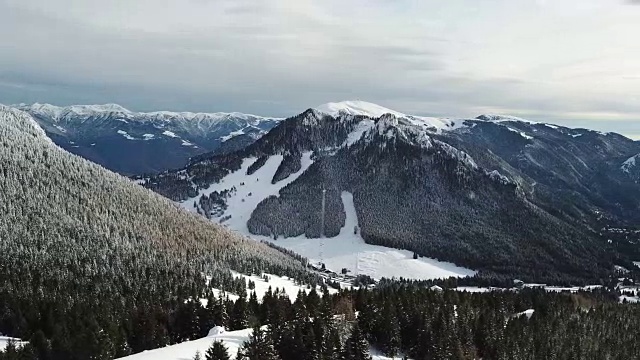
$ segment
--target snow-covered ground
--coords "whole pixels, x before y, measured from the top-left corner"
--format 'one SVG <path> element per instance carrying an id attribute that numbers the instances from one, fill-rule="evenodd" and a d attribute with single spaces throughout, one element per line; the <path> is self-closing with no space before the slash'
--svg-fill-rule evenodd
<path id="1" fill-rule="evenodd" d="M 337 237 L 318 239 L 308 239 L 304 235 L 293 238 L 279 239 L 275 243 L 291 250 L 308 258 L 315 263 L 323 262 L 328 269 L 339 272 L 344 268 L 350 269 L 352 274 L 363 274 L 378 279 L 385 277 L 403 277 L 409 279 L 427 279 L 444 278 L 452 276 L 462 277 L 475 275 L 474 271 L 459 267 L 453 264 L 427 258 L 413 259 L 413 252 L 366 244 L 359 234 L 355 234 L 353 229 L 359 227 L 352 194 L 344 191 L 341 195 L 346 215 L 345 224 Z"/>
<path id="2" fill-rule="evenodd" d="M 278 239 L 275 243 L 308 258 L 315 263 L 322 261 L 328 269 L 339 272 L 346 267 L 353 274 L 365 274 L 377 279 L 383 278 L 402 277 L 410 279 L 431 279 L 455 276 L 461 277 L 474 275 L 475 271 L 459 267 L 454 264 L 427 258 L 413 259 L 412 252 L 366 244 L 359 234 L 353 234 L 354 227 L 359 226 L 352 195 L 343 191 L 342 198 L 346 214 L 346 222 L 337 237 L 320 239 L 309 239 L 304 236 Z M 274 174 L 283 159 L 283 155 L 272 155 L 264 165 L 251 176 L 246 175 L 247 168 L 257 159 L 251 158 L 244 160 L 239 170 L 229 174 L 216 184 L 212 184 L 208 189 L 200 191 L 197 197 L 181 202 L 182 207 L 195 212 L 194 201 L 202 195 L 208 195 L 214 191 L 230 190 L 234 187 L 238 190 L 227 199 L 228 208 L 220 217 L 231 216 L 223 225 L 255 240 L 273 241 L 270 237 L 251 235 L 248 230 L 247 223 L 253 211 L 261 201 L 270 196 L 279 194 L 280 189 L 297 179 L 312 163 L 311 152 L 303 153 L 301 170 L 276 184 L 271 183 Z"/>
<path id="3" fill-rule="evenodd" d="M 633 264 L 640 268 L 640 261 L 636 262 L 632 262 L 635 263 Z"/>
<path id="4" fill-rule="evenodd" d="M 273 176 L 283 159 L 282 155 L 272 155 L 261 168 L 251 175 L 247 175 L 247 169 L 255 162 L 257 158 L 248 158 L 244 160 L 239 170 L 229 174 L 218 183 L 210 185 L 208 189 L 203 190 L 194 198 L 181 202 L 182 206 L 191 211 L 196 211 L 192 204 L 202 195 L 208 195 L 215 191 L 231 190 L 235 186 L 236 192 L 227 199 L 227 209 L 223 216 L 231 215 L 230 219 L 224 222 L 224 225 L 245 235 L 249 235 L 247 223 L 253 211 L 261 201 L 270 196 L 279 194 L 280 189 L 297 179 L 312 163 L 311 152 L 307 152 L 302 155 L 301 170 L 274 184 L 271 183 Z"/>
<path id="5" fill-rule="evenodd" d="M 218 340 L 223 342 L 228 349 L 231 359 L 235 359 L 238 350 L 251 334 L 252 329 L 246 329 L 242 330 L 226 332 L 221 334 L 208 336 L 197 340 L 184 342 L 182 343 L 158 349 L 151 350 L 121 358 L 128 360 L 191 360 L 195 356 L 196 352 L 200 352 L 203 358 L 206 351 L 214 341 Z M 372 360 L 393 360 L 401 358 L 392 358 L 381 355 L 372 350 Z"/>
<path id="6" fill-rule="evenodd" d="M 21 341 L 21 339 L 3 336 L 0 336 L 0 351 L 1 351 L 5 350 L 8 343 L 12 340 L 13 340 L 17 347 L 20 347 L 28 343 L 24 341 Z"/>

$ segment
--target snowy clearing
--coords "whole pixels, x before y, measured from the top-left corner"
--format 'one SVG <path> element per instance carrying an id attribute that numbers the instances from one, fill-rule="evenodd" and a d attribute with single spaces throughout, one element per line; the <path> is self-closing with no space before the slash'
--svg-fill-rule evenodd
<path id="1" fill-rule="evenodd" d="M 638 262 L 633 262 L 635 266 L 639 267 L 640 269 L 640 261 Z"/>
<path id="2" fill-rule="evenodd" d="M 200 352 L 203 358 L 206 351 L 211 345 L 216 340 L 222 341 L 228 349 L 231 359 L 235 359 L 239 348 L 247 341 L 252 332 L 252 329 L 237 330 L 239 331 L 224 332 L 220 334 L 208 336 L 197 340 L 189 341 L 178 344 L 143 352 L 125 357 L 119 359 L 134 360 L 191 360 L 195 356 L 196 352 Z M 372 350 L 372 360 L 395 360 L 400 358 L 393 358 L 380 355 L 376 352 Z"/>
<path id="3" fill-rule="evenodd" d="M 250 280 L 255 283 L 255 289 L 251 290 L 247 287 L 246 292 L 247 296 L 249 296 L 255 292 L 259 301 L 261 301 L 264 296 L 271 287 L 272 292 L 279 288 L 282 293 L 284 291 L 289 297 L 292 302 L 296 299 L 298 292 L 301 290 L 307 293 L 311 292 L 311 287 L 304 284 L 296 284 L 294 280 L 285 276 L 282 277 L 275 275 L 264 273 L 261 276 L 255 275 L 250 276 L 235 272 L 233 272 L 234 277 L 239 278 L 245 278 L 247 285 Z M 230 300 L 234 301 L 239 298 L 238 294 L 224 292 L 218 289 L 213 289 L 214 296 L 217 298 L 227 296 Z M 328 290 L 330 294 L 334 294 L 339 291 L 330 287 Z M 205 308 L 208 302 L 207 299 L 199 299 Z M 316 289 L 319 296 L 322 296 L 322 290 L 319 285 Z M 266 282 L 263 276 L 267 276 L 270 280 Z"/>
<path id="4" fill-rule="evenodd" d="M 21 339 L 4 336 L 0 336 L 0 351 L 5 351 L 6 347 L 10 341 L 14 341 L 17 347 L 21 347 L 29 342 L 24 341 L 21 341 Z"/>
<path id="5" fill-rule="evenodd" d="M 162 133 L 162 134 L 169 137 L 177 138 L 178 136 L 174 133 L 170 131 L 167 130 Z"/>
<path id="6" fill-rule="evenodd" d="M 253 211 L 261 201 L 270 196 L 279 194 L 280 189 L 297 179 L 312 163 L 310 151 L 302 155 L 302 166 L 300 171 L 275 184 L 271 183 L 272 178 L 283 159 L 282 155 L 271 156 L 264 165 L 251 176 L 246 175 L 248 167 L 255 162 L 257 158 L 249 158 L 244 160 L 239 170 L 229 174 L 216 184 L 212 184 L 208 189 L 203 190 L 195 197 L 182 202 L 181 205 L 189 211 L 196 211 L 192 204 L 202 195 L 208 195 L 215 191 L 229 190 L 234 187 L 238 190 L 227 199 L 228 208 L 222 216 L 231 216 L 230 220 L 225 221 L 224 225 L 245 235 L 249 235 L 247 223 Z"/>
<path id="7" fill-rule="evenodd" d="M 311 262 L 316 263 L 322 262 L 329 269 L 339 273 L 343 267 L 349 269 L 353 275 L 368 275 L 375 279 L 401 277 L 408 279 L 435 279 L 439 278 L 473 276 L 475 271 L 459 267 L 454 264 L 426 258 L 413 259 L 413 252 L 366 244 L 359 234 L 354 234 L 353 229 L 358 226 L 358 222 L 352 194 L 344 191 L 341 196 L 346 214 L 345 225 L 341 230 L 338 236 L 332 238 L 310 239 L 303 236 L 279 239 L 275 243 L 308 258 Z M 266 240 L 270 239 L 266 237 L 257 237 Z"/>

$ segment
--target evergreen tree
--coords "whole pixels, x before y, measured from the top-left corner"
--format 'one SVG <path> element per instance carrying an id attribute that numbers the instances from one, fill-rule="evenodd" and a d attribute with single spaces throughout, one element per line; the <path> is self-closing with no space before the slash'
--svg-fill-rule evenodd
<path id="1" fill-rule="evenodd" d="M 369 349 L 369 345 L 363 334 L 357 321 L 356 321 L 353 326 L 350 336 L 346 342 L 342 354 L 342 360 L 372 360 Z"/>
<path id="2" fill-rule="evenodd" d="M 221 342 L 223 341 L 215 340 L 205 354 L 205 360 L 230 360 L 230 356 L 227 347 Z"/>
<path id="3" fill-rule="evenodd" d="M 274 348 L 270 338 L 266 334 L 259 326 L 255 326 L 249 338 L 238 351 L 236 359 L 239 360 L 281 360 Z"/>

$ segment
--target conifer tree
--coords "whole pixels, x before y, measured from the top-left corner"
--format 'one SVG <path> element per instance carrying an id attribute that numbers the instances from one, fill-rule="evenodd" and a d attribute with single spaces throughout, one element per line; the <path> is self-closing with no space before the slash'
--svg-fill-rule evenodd
<path id="1" fill-rule="evenodd" d="M 222 341 L 216 340 L 212 344 L 206 352 L 205 355 L 205 360 L 230 360 L 230 356 L 227 348 Z"/>
<path id="2" fill-rule="evenodd" d="M 353 326 L 350 337 L 346 341 L 342 354 L 342 360 L 372 360 L 369 349 L 369 345 L 363 334 L 357 321 L 356 321 Z"/>

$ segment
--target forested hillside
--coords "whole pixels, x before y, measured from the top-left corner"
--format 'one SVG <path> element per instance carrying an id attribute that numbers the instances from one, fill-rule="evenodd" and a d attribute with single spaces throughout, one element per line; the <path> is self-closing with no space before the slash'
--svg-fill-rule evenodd
<path id="1" fill-rule="evenodd" d="M 255 205 L 251 217 L 234 229 L 273 239 L 303 236 L 316 239 L 321 236 L 321 218 L 322 189 L 326 190 L 324 236 L 335 237 L 344 225 L 345 214 L 339 196 L 344 190 L 353 194 L 360 229 L 352 229 L 369 244 L 409 250 L 421 256 L 447 261 L 476 270 L 487 276 L 515 276 L 531 282 L 566 283 L 600 283 L 611 275 L 615 265 L 629 267 L 637 251 L 630 253 L 601 235 L 600 220 L 604 217 L 615 223 L 631 223 L 638 209 L 633 199 L 640 198 L 640 187 L 623 175 L 620 158 L 638 152 L 640 144 L 619 135 L 533 123 L 521 119 L 486 116 L 475 119 L 450 120 L 415 117 L 389 111 L 377 117 L 344 112 L 329 114 L 311 109 L 285 120 L 256 142 L 239 151 L 224 155 L 213 154 L 200 156 L 178 171 L 169 171 L 144 180 L 144 185 L 215 221 L 223 222 L 238 215 L 227 208 L 243 192 L 257 193 L 242 183 L 226 186 L 227 176 L 237 176 L 244 161 L 252 162 L 243 176 L 253 175 L 277 156 L 283 156 L 277 169 L 267 180 L 272 184 L 282 184 L 278 194 L 268 196 Z M 303 154 L 311 154 L 312 164 L 302 170 Z M 608 181 L 616 185 L 605 191 L 604 184 Z M 617 164 L 614 172 L 606 172 L 613 164 Z M 625 193 L 631 201 L 621 200 Z"/>
<path id="2" fill-rule="evenodd" d="M 269 247 L 240 237 L 182 210 L 164 198 L 77 156 L 69 154 L 52 143 L 29 115 L 14 109 L 0 106 L 0 280 L 0 333 L 31 341 L 39 350 L 48 349 L 55 359 L 108 359 L 178 341 L 172 324 L 179 315 L 176 310 L 187 298 L 201 296 L 209 286 L 223 289 L 245 287 L 232 277 L 230 269 L 245 272 L 265 271 L 314 281 L 299 262 Z M 211 276 L 211 283 L 206 286 L 204 275 Z"/>

